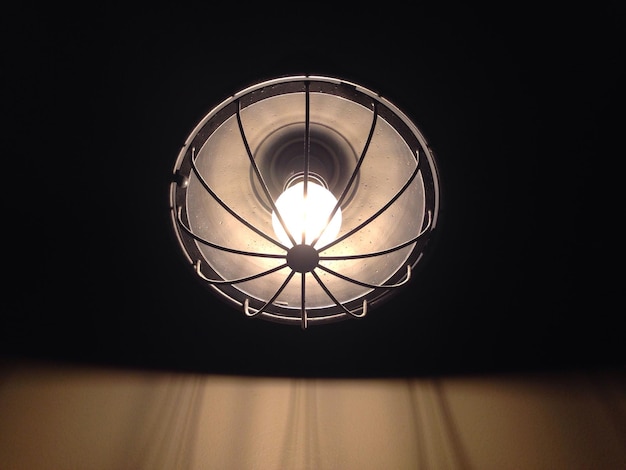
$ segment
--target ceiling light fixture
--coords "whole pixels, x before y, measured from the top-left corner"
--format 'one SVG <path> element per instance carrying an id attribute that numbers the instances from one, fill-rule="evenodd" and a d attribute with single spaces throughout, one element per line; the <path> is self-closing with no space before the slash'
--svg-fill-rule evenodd
<path id="1" fill-rule="evenodd" d="M 437 223 L 440 203 L 440 188 L 434 155 L 420 130 L 401 110 L 384 98 L 362 86 L 337 78 L 305 75 L 281 77 L 259 83 L 237 92 L 209 112 L 189 135 L 176 160 L 170 192 L 172 223 L 180 246 L 199 279 L 224 300 L 242 310 L 247 316 L 302 326 L 364 317 L 370 308 L 389 298 L 410 280 L 412 272 L 423 256 Z"/>

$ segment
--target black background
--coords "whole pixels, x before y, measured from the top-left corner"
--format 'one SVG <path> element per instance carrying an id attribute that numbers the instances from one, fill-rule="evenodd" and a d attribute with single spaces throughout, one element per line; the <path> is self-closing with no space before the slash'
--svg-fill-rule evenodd
<path id="1" fill-rule="evenodd" d="M 622 214 L 620 178 L 623 157 L 625 58 L 624 15 L 611 3 L 588 10 L 482 10 L 465 7 L 434 15 L 418 6 L 368 9 L 321 5 L 245 7 L 128 11 L 99 6 L 83 11 L 26 7 L 5 16 L 3 23 L 4 166 L 4 302 L 0 335 L 3 356 L 205 373 L 330 377 L 389 377 L 623 366 L 624 358 L 619 251 Z M 217 299 L 188 271 L 170 226 L 168 191 L 173 164 L 188 134 L 208 111 L 234 92 L 267 78 L 304 73 L 337 76 L 375 90 L 398 106 L 420 127 L 437 155 L 443 191 L 443 211 L 438 236 L 426 264 L 407 289 L 366 318 L 307 329 L 251 319 Z"/>

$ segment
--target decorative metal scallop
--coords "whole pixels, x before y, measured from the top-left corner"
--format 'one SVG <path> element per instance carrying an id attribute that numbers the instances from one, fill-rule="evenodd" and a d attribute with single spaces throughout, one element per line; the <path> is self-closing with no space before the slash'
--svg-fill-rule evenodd
<path id="1" fill-rule="evenodd" d="M 421 260 L 438 221 L 440 191 L 434 155 L 416 125 L 392 103 L 364 87 L 338 78 L 315 76 L 288 76 L 258 83 L 231 96 L 208 113 L 189 135 L 176 160 L 170 194 L 173 227 L 183 252 L 199 279 L 216 294 L 251 317 L 306 326 L 366 316 L 368 309 L 390 297 L 410 280 L 412 271 Z"/>

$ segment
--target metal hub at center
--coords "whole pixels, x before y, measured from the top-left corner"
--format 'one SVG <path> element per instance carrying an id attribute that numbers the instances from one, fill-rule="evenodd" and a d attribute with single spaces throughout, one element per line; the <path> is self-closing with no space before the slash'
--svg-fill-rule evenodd
<path id="1" fill-rule="evenodd" d="M 316 249 L 310 245 L 300 244 L 292 247 L 287 253 L 286 260 L 289 267 L 293 270 L 297 272 L 303 273 L 312 271 L 318 264 L 319 260 L 319 255 Z"/>

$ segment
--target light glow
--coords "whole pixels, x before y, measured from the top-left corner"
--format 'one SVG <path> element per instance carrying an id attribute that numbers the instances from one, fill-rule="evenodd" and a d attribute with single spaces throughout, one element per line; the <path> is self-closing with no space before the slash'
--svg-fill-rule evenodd
<path id="1" fill-rule="evenodd" d="M 315 246 L 320 248 L 336 239 L 341 227 L 342 217 L 340 207 L 324 231 L 326 223 L 337 202 L 333 194 L 321 185 L 309 181 L 307 185 L 307 198 L 304 197 L 304 182 L 298 182 L 284 191 L 276 201 L 276 206 L 287 227 L 297 244 L 301 243 L 303 230 L 305 234 L 305 243 L 309 244 L 322 233 Z M 282 226 L 275 212 L 272 212 L 272 223 L 275 234 L 281 243 L 291 248 L 293 245 Z"/>

